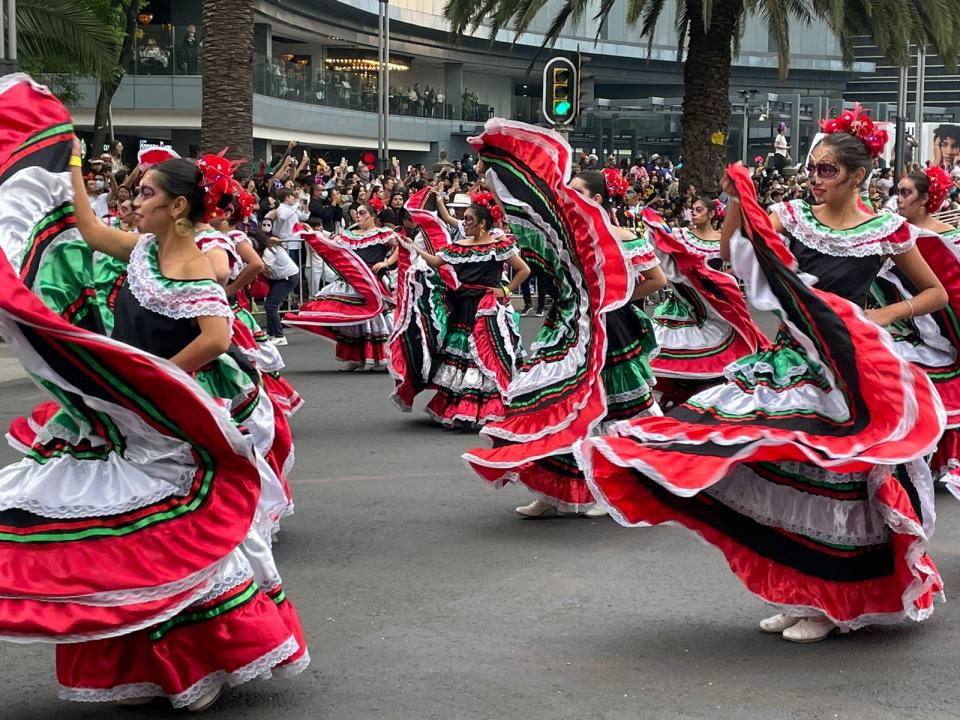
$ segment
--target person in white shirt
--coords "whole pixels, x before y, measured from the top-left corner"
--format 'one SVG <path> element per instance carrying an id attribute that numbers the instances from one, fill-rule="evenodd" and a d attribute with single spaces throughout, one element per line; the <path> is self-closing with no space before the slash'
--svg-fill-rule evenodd
<path id="1" fill-rule="evenodd" d="M 777 171 L 782 173 L 787 163 L 789 152 L 789 143 L 785 135 L 786 125 L 781 122 L 778 126 L 777 131 L 777 135 L 774 140 L 774 164 Z"/>
<path id="2" fill-rule="evenodd" d="M 263 274 L 270 287 L 264 303 L 268 334 L 275 345 L 287 345 L 279 312 L 280 307 L 290 293 L 298 286 L 300 279 L 300 269 L 287 252 L 280 241 L 275 237 L 271 237 L 258 230 L 251 235 L 256 250 L 260 255 L 264 265 Z"/>
<path id="3" fill-rule="evenodd" d="M 273 220 L 273 234 L 280 239 L 291 258 L 298 266 L 302 265 L 301 250 L 302 242 L 296 234 L 294 228 L 298 222 L 305 222 L 309 217 L 309 209 L 300 205 L 298 193 L 283 187 L 277 193 L 278 207 L 270 212 L 265 217 Z"/>

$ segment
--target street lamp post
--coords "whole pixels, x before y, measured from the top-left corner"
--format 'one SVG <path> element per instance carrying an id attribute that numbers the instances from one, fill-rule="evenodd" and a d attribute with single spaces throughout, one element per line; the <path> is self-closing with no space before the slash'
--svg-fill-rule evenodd
<path id="1" fill-rule="evenodd" d="M 16 13 L 16 0 L 6 0 L 7 16 L 6 34 L 4 35 L 2 7 L 0 10 L 0 75 L 17 71 L 17 36 Z"/>
<path id="2" fill-rule="evenodd" d="M 390 54 L 390 33 L 389 0 L 379 0 L 378 33 L 378 57 L 379 61 L 378 76 L 378 164 L 380 172 L 386 172 L 389 168 L 389 90 L 390 72 L 389 68 Z"/>
<path id="3" fill-rule="evenodd" d="M 748 152 L 749 134 L 749 121 L 750 101 L 754 96 L 758 94 L 758 90 L 753 89 L 742 90 L 738 93 L 743 99 L 743 119 L 742 142 L 742 156 L 744 164 L 749 164 Z"/>
<path id="4" fill-rule="evenodd" d="M 895 181 L 899 182 L 904 167 L 906 143 L 907 99 L 909 76 L 909 66 L 905 64 L 899 68 L 899 77 L 896 122 L 896 137 L 894 167 Z"/>

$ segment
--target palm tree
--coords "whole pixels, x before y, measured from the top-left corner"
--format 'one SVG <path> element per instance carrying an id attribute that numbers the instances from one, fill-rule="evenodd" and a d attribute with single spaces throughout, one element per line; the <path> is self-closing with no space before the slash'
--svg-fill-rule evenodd
<path id="1" fill-rule="evenodd" d="M 93 77 L 98 81 L 99 89 L 96 107 L 92 147 L 97 153 L 105 141 L 111 100 L 123 78 L 123 68 L 129 59 L 132 45 L 132 34 L 135 29 L 138 0 L 20 0 L 16 7 L 19 64 L 24 70 L 38 75 L 52 86 L 64 100 L 69 102 L 73 87 L 70 79 L 81 76 Z"/>
<path id="2" fill-rule="evenodd" d="M 202 70 L 203 95 L 201 129 L 201 147 L 203 152 L 217 152 L 229 146 L 228 157 L 250 160 L 253 154 L 253 63 L 254 41 L 254 0 L 203 0 L 204 60 Z"/>
<path id="3" fill-rule="evenodd" d="M 898 65 L 908 62 L 910 43 L 932 45 L 947 65 L 955 64 L 960 44 L 960 16 L 956 0 L 676 0 L 678 45 L 682 57 L 685 50 L 682 125 L 685 182 L 716 193 L 725 158 L 725 143 L 713 143 L 712 138 L 726 138 L 730 113 L 729 86 L 731 64 L 749 15 L 754 14 L 765 21 L 777 44 L 781 78 L 787 76 L 789 53 L 789 22 L 808 24 L 816 18 L 825 21 L 841 43 L 845 64 L 853 63 L 853 36 L 870 34 L 881 52 Z M 444 12 L 454 34 L 477 29 L 484 20 L 491 24 L 491 38 L 499 29 L 511 26 L 518 36 L 527 30 L 532 20 L 549 0 L 447 0 Z M 626 0 L 628 24 L 640 26 L 640 36 L 651 40 L 667 0 Z M 548 31 L 545 45 L 555 41 L 569 20 L 578 23 L 594 0 L 565 0 Z M 595 20 L 600 28 L 618 0 L 600 0 Z"/>

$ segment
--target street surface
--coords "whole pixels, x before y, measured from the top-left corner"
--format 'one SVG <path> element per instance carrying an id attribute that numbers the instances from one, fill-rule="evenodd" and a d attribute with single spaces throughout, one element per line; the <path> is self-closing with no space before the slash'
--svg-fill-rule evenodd
<path id="1" fill-rule="evenodd" d="M 872 628 L 812 645 L 794 645 L 756 631 L 756 624 L 769 610 L 734 579 L 718 553 L 679 528 L 623 529 L 609 519 L 520 520 L 512 509 L 530 498 L 516 487 L 493 491 L 468 473 L 458 455 L 478 442 L 473 434 L 440 429 L 419 412 L 402 415 L 388 398 L 392 382 L 386 374 L 338 373 L 331 344 L 294 331 L 285 352 L 288 378 L 309 403 L 293 420 L 298 461 L 292 481 L 297 514 L 285 523 L 275 551 L 289 596 L 298 606 L 313 657 L 311 668 L 296 679 L 253 683 L 228 691 L 209 716 L 261 720 L 523 720 L 594 719 L 905 720 L 955 717 L 960 698 L 960 504 L 945 492 L 938 492 L 939 523 L 932 550 L 946 584 L 948 600 L 928 623 Z M 169 705 L 161 701 L 136 710 L 57 701 L 53 646 L 0 644 L 0 718 L 15 720 L 139 719 L 170 716 Z M 0 384 L 0 426 L 44 399 L 32 383 L 16 380 Z M 3 444 L 0 463 L 15 461 L 18 455 Z M 525 318 L 524 334 L 532 338 L 538 318 Z"/>

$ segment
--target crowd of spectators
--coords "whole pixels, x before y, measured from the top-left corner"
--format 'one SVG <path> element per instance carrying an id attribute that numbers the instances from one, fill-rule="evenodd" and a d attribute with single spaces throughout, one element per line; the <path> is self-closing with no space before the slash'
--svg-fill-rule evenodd
<path id="1" fill-rule="evenodd" d="M 344 156 L 336 164 L 298 150 L 292 141 L 285 152 L 255 166 L 253 174 L 244 181 L 246 190 L 256 196 L 256 212 L 243 229 L 282 246 L 293 261 L 302 268 L 303 295 L 316 293 L 324 277 L 309 270 L 314 263 L 294 229 L 299 222 L 334 235 L 357 223 L 357 209 L 366 204 L 373 209 L 382 225 L 402 229 L 405 200 L 413 193 L 429 186 L 436 194 L 441 217 L 449 223 L 455 235 L 458 230 L 456 211 L 469 205 L 469 194 L 481 184 L 474 158 L 467 154 L 451 163 L 444 157 L 432 169 L 418 163 L 402 168 L 395 158 L 386 172 L 376 173 L 361 160 L 351 162 Z M 602 162 L 595 154 L 580 154 L 573 174 L 589 169 L 618 168 L 628 182 L 618 214 L 621 224 L 636 227 L 643 207 L 653 207 L 670 226 L 686 226 L 692 222 L 693 206 L 702 193 L 682 182 L 683 156 L 673 159 L 656 153 L 627 160 L 609 157 Z M 138 168 L 130 172 L 122 160 L 123 146 L 118 141 L 109 152 L 90 159 L 87 168 L 87 196 L 98 215 L 121 228 L 132 229 L 133 195 L 140 175 Z M 810 197 L 806 171 L 802 165 L 774 163 L 771 158 L 756 157 L 751 171 L 761 204 L 766 207 L 778 202 Z M 869 185 L 868 200 L 876 211 L 895 211 L 896 189 L 890 169 L 878 167 Z M 956 185 L 943 210 L 960 210 L 960 165 L 950 169 Z M 524 294 L 529 306 L 529 285 Z"/>

